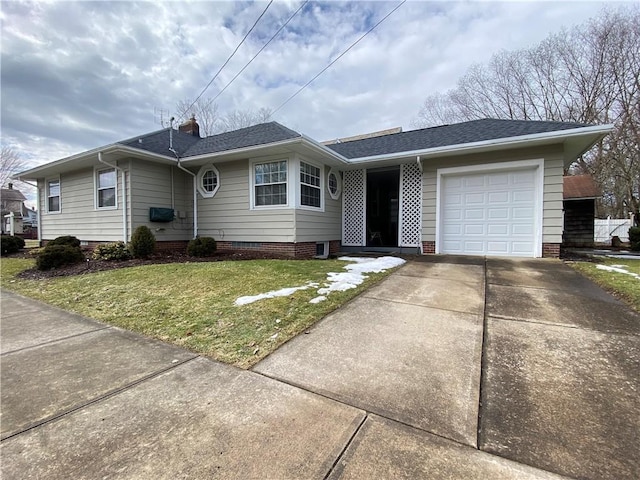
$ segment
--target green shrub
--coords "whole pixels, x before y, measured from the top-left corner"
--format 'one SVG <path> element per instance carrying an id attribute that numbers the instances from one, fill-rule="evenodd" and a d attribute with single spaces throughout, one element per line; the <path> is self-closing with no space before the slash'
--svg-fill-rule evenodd
<path id="1" fill-rule="evenodd" d="M 92 258 L 96 260 L 126 260 L 131 258 L 131 253 L 124 242 L 120 241 L 120 242 L 107 243 L 98 245 L 93 251 Z"/>
<path id="2" fill-rule="evenodd" d="M 0 238 L 0 255 L 6 255 L 18 252 L 24 245 L 24 240 L 18 237 L 7 235 L 2 235 Z M 22 240 L 22 246 L 20 246 L 19 240 Z"/>
<path id="3" fill-rule="evenodd" d="M 209 237 L 198 237 L 189 241 L 187 248 L 187 252 L 189 256 L 198 257 L 204 257 L 211 256 L 215 252 L 217 247 L 216 242 L 213 238 Z"/>
<path id="4" fill-rule="evenodd" d="M 25 244 L 25 240 L 21 237 L 17 236 L 14 236 L 15 241 L 20 249 L 24 248 L 26 243 Z"/>
<path id="5" fill-rule="evenodd" d="M 131 237 L 130 250 L 134 258 L 146 258 L 154 252 L 156 242 L 155 237 L 151 231 L 147 226 L 138 226 Z"/>
<path id="6" fill-rule="evenodd" d="M 78 263 L 84 260 L 84 254 L 80 248 L 69 245 L 65 245 L 47 244 L 47 245 L 38 256 L 36 260 L 36 267 L 40 270 L 48 270 L 66 265 Z"/>
<path id="7" fill-rule="evenodd" d="M 629 230 L 629 238 L 631 246 L 631 250 L 636 251 L 640 251 L 640 227 L 631 227 Z"/>
<path id="8" fill-rule="evenodd" d="M 74 236 L 67 235 L 58 237 L 51 241 L 47 242 L 47 246 L 54 245 L 66 245 L 79 248 L 81 244 L 79 239 Z"/>

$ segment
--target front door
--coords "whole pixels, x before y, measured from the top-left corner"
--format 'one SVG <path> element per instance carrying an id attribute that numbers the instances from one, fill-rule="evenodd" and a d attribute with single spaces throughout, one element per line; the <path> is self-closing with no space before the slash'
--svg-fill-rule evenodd
<path id="1" fill-rule="evenodd" d="M 366 230 L 367 246 L 376 247 L 398 247 L 399 195 L 400 173 L 400 167 L 391 167 L 378 169 L 368 169 L 366 175 Z"/>

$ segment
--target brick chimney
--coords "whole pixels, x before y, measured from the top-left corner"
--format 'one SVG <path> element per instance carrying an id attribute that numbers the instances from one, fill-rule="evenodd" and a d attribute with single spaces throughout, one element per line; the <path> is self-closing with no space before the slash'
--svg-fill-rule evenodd
<path id="1" fill-rule="evenodd" d="M 13 188 L 13 183 L 9 183 L 8 185 L 8 189 L 12 190 Z"/>
<path id="2" fill-rule="evenodd" d="M 195 119 L 195 115 L 192 115 L 190 119 L 180 125 L 178 129 L 182 132 L 190 134 L 196 137 L 200 137 L 199 126 Z"/>

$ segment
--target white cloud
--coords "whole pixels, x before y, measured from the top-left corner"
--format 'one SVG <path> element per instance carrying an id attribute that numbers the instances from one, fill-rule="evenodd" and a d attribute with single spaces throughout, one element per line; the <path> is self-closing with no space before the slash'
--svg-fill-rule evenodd
<path id="1" fill-rule="evenodd" d="M 37 3 L 3 2 L 1 6 L 2 24 L 2 141 L 13 146 L 34 165 L 159 128 L 154 121 L 154 106 L 173 111 L 178 101 L 196 96 L 230 54 L 265 7 L 266 2 L 57 2 Z M 551 33 L 593 17 L 603 8 L 601 2 L 408 2 L 277 114 L 277 121 L 320 140 L 398 126 L 408 128 L 426 95 L 451 87 L 472 63 L 487 61 L 497 50 L 530 47 Z M 218 100 L 221 110 L 278 106 L 387 13 L 397 2 L 310 2 L 279 36 Z M 254 54 L 301 3 L 297 1 L 275 2 L 263 19 L 205 96 L 214 96 Z"/>

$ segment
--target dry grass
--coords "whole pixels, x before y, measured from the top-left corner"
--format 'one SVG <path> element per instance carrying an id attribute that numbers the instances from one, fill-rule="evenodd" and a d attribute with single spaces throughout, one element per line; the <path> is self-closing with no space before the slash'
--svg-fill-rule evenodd
<path id="1" fill-rule="evenodd" d="M 317 295 L 315 289 L 299 291 L 288 297 L 263 300 L 244 306 L 233 304 L 239 296 L 257 294 L 286 287 L 300 286 L 308 282 L 325 282 L 328 271 L 341 272 L 346 262 L 335 260 L 262 260 L 159 264 L 113 270 L 85 275 L 37 280 L 26 280 L 15 277 L 19 272 L 33 265 L 33 260 L 6 258 L 0 260 L 3 287 L 22 294 L 95 319 L 172 343 L 209 357 L 247 369 L 292 337 L 306 330 L 323 317 L 388 274 L 369 274 L 365 283 L 356 289 L 333 293 L 323 302 L 312 304 L 308 301 Z"/>

